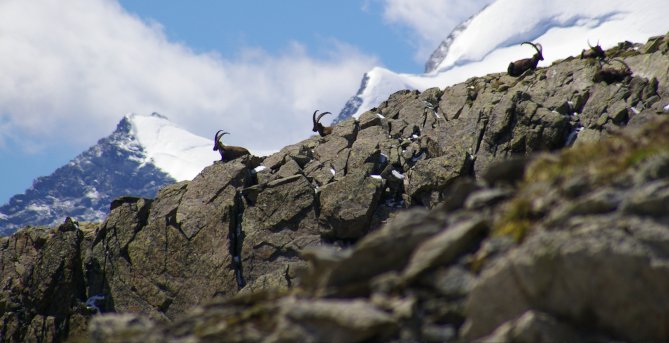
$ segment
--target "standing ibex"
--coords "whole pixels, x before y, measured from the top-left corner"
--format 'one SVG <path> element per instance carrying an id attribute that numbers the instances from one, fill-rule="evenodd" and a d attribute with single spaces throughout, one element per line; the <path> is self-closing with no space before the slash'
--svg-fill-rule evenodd
<path id="1" fill-rule="evenodd" d="M 619 82 L 624 80 L 632 75 L 632 71 L 628 64 L 627 64 L 621 59 L 617 58 L 612 60 L 620 63 L 626 68 L 622 70 L 614 68 L 602 68 L 601 62 L 599 66 L 600 69 L 595 72 L 593 76 L 593 82 L 604 82 L 608 84 Z M 609 64 L 608 62 L 605 63 Z"/>
<path id="2" fill-rule="evenodd" d="M 317 132 L 319 133 L 321 137 L 323 137 L 332 133 L 333 128 L 330 126 L 323 126 L 320 122 L 321 118 L 325 115 L 328 114 L 332 114 L 329 112 L 324 112 L 319 115 L 316 119 L 316 115 L 318 111 L 317 109 L 313 114 L 312 116 L 313 124 L 314 125 L 312 130 L 313 132 Z"/>
<path id="3" fill-rule="evenodd" d="M 542 48 L 541 44 L 537 43 L 536 44 L 529 42 L 524 42 L 520 44 L 528 44 L 533 46 L 537 52 L 530 58 L 523 59 L 515 61 L 510 63 L 507 69 L 508 74 L 511 76 L 517 77 L 521 75 L 526 71 L 530 69 L 536 69 L 539 61 L 544 59 L 542 53 Z"/>
<path id="4" fill-rule="evenodd" d="M 221 143 L 220 138 L 224 135 L 230 133 L 220 130 L 216 132 L 214 140 L 214 145 L 213 149 L 214 151 L 218 150 L 221 156 L 221 161 L 227 162 L 238 158 L 246 155 L 250 155 L 250 152 L 246 149 L 242 147 L 234 146 L 227 146 Z"/>
<path id="5" fill-rule="evenodd" d="M 590 45 L 589 40 L 588 42 L 589 50 L 582 50 L 582 52 L 580 58 L 582 59 L 597 58 L 601 60 L 605 60 L 606 56 L 605 52 L 599 44 L 599 40 L 596 46 L 594 46 L 594 47 Z"/>

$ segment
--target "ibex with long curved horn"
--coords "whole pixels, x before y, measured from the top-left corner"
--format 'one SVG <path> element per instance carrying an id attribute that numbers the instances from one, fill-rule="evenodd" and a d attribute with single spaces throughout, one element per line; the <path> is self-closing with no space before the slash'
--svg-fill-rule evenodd
<path id="1" fill-rule="evenodd" d="M 507 69 L 508 74 L 511 76 L 517 77 L 521 75 L 526 71 L 532 69 L 532 70 L 536 69 L 539 61 L 544 59 L 542 53 L 542 48 L 541 44 L 537 43 L 536 44 L 529 42 L 524 42 L 520 45 L 528 44 L 533 46 L 537 52 L 530 58 L 523 59 L 515 61 L 510 63 Z"/>
<path id="2" fill-rule="evenodd" d="M 614 68 L 602 68 L 600 62 L 600 69 L 594 73 L 593 78 L 593 82 L 604 82 L 608 84 L 619 82 L 624 80 L 632 75 L 632 71 L 628 64 L 622 60 L 618 58 L 612 60 L 620 63 L 626 68 L 622 70 Z M 609 64 L 608 62 L 605 63 Z"/>
<path id="3" fill-rule="evenodd" d="M 592 47 L 588 40 L 588 42 L 589 50 L 582 50 L 582 52 L 580 58 L 582 59 L 597 58 L 601 60 L 605 60 L 606 56 L 605 52 L 599 44 L 599 40 L 596 46 Z"/>
<path id="4" fill-rule="evenodd" d="M 214 141 L 214 145 L 213 149 L 214 151 L 218 150 L 221 156 L 221 161 L 227 162 L 238 158 L 246 155 L 250 155 L 250 152 L 246 149 L 242 147 L 234 146 L 227 146 L 221 143 L 220 138 L 224 135 L 229 133 L 222 130 L 218 130 L 215 135 Z"/>
<path id="5" fill-rule="evenodd" d="M 312 130 L 313 132 L 317 132 L 319 133 L 321 137 L 323 137 L 332 133 L 333 128 L 330 126 L 323 126 L 320 122 L 321 118 L 325 115 L 328 114 L 332 114 L 329 112 L 325 112 L 321 113 L 316 119 L 316 115 L 318 111 L 317 109 L 313 114 L 312 116 L 313 124 L 314 125 Z"/>

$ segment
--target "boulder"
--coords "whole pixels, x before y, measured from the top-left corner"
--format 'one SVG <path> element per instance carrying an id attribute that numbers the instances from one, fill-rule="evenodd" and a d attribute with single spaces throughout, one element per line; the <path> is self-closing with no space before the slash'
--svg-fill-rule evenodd
<path id="1" fill-rule="evenodd" d="M 433 207 L 443 199 L 442 191 L 459 176 L 465 175 L 468 163 L 468 155 L 463 153 L 459 155 L 458 151 L 452 151 L 451 154 L 423 160 L 419 161 L 407 172 L 404 181 L 404 185 L 407 197 L 406 199 L 407 203 Z"/>
<path id="2" fill-rule="evenodd" d="M 483 343 L 504 343 L 508 342 L 529 343 L 573 342 L 575 343 L 591 341 L 583 335 L 579 333 L 568 325 L 561 322 L 544 313 L 533 311 L 527 311 L 523 315 L 516 319 L 503 324 L 490 335 L 478 340 Z"/>
<path id="3" fill-rule="evenodd" d="M 268 338 L 268 342 L 354 342 L 379 341 L 386 337 L 392 336 L 398 328 L 397 324 L 390 315 L 370 303 L 360 300 L 315 300 L 308 301 L 295 298 L 285 298 L 280 303 L 279 319 L 275 333 Z"/>
<path id="4" fill-rule="evenodd" d="M 333 252 L 317 254 L 311 254 L 309 258 L 313 266 L 314 275 L 309 279 L 313 282 L 304 286 L 313 288 L 316 293 L 333 294 L 368 294 L 370 287 L 369 281 L 373 278 L 384 273 L 398 271 L 404 268 L 415 248 L 422 242 L 441 230 L 444 224 L 443 213 L 433 211 L 430 215 L 424 208 L 416 208 L 401 213 L 380 229 L 369 234 L 359 241 L 353 249 L 342 254 Z M 392 250 L 392 254 L 387 253 Z"/>
<path id="5" fill-rule="evenodd" d="M 241 226 L 244 236 L 241 243 L 241 264 L 243 268 L 243 275 L 246 282 L 253 282 L 264 275 L 276 272 L 280 273 L 270 278 L 264 278 L 264 287 L 270 287 L 273 283 L 278 287 L 286 287 L 292 283 L 287 271 L 289 263 L 299 261 L 299 251 L 307 247 L 319 244 L 320 240 L 316 212 L 316 199 L 314 189 L 305 177 L 301 175 L 297 175 L 271 182 L 258 196 L 255 202 L 246 206 L 243 211 Z M 254 288 L 261 288 L 257 284 Z"/>
<path id="6" fill-rule="evenodd" d="M 356 239 L 365 235 L 368 231 L 370 222 L 384 188 L 385 183 L 383 179 L 369 177 L 364 174 L 349 174 L 337 182 L 322 188 L 320 195 L 320 213 L 319 220 L 322 230 L 321 234 L 328 239 Z"/>
<path id="7" fill-rule="evenodd" d="M 155 327 L 155 323 L 145 317 L 138 314 L 126 313 L 121 314 L 108 314 L 95 317 L 91 322 L 89 326 L 89 339 L 93 342 L 100 342 L 121 341 L 131 343 L 156 342 L 159 341 L 156 336 L 148 332 Z"/>
<path id="8" fill-rule="evenodd" d="M 389 96 L 388 100 L 384 101 L 378 106 L 377 111 L 386 118 L 391 119 L 397 119 L 399 113 L 405 102 L 414 99 L 418 97 L 419 93 L 418 91 L 406 90 L 401 90 L 394 93 Z"/>
<path id="9" fill-rule="evenodd" d="M 440 266 L 447 266 L 457 260 L 462 254 L 476 250 L 481 241 L 487 234 L 489 224 L 480 219 L 475 219 L 457 224 L 432 237 L 421 244 L 416 248 L 402 276 L 405 282 L 410 282 L 419 275 L 431 269 L 434 269 Z"/>
<path id="10" fill-rule="evenodd" d="M 657 225 L 649 221 L 602 218 L 583 221 L 575 225 L 578 231 L 544 232 L 533 237 L 507 257 L 485 271 L 470 294 L 467 305 L 467 321 L 464 336 L 468 339 L 480 338 L 489 334 L 506 321 L 520 316 L 526 311 L 537 308 L 582 327 L 610 333 L 613 338 L 634 341 L 664 341 L 668 339 L 664 318 L 668 315 L 669 301 L 664 292 L 669 286 L 669 273 L 666 245 L 640 241 L 634 237 L 651 234 L 663 244 L 669 240 L 669 235 L 666 231 L 658 237 Z"/>
<path id="11" fill-rule="evenodd" d="M 63 230 L 55 229 L 31 228 L 20 230 L 10 237 L 0 238 L 0 287 L 0 341 L 7 342 L 40 341 L 54 341 L 63 340 L 70 335 L 75 335 L 85 330 L 86 317 L 92 314 L 85 309 L 83 304 L 86 300 L 86 293 L 82 261 L 80 254 L 84 240 L 84 231 L 80 230 L 78 224 L 74 227 L 66 224 L 59 226 Z M 72 326 L 67 326 L 68 321 Z"/>

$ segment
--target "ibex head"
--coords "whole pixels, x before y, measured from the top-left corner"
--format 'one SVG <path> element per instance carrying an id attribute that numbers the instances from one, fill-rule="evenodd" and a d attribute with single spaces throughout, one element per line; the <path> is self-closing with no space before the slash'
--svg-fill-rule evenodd
<path id="1" fill-rule="evenodd" d="M 218 130 L 215 135 L 213 151 L 216 151 L 221 149 L 225 146 L 220 142 L 220 139 L 223 135 L 228 134 L 230 134 L 228 132 L 224 132 L 224 130 Z M 220 136 L 219 134 L 220 132 Z"/>
<path id="2" fill-rule="evenodd" d="M 526 44 L 533 46 L 534 48 L 537 52 L 532 58 L 533 62 L 535 59 L 537 64 L 539 60 L 544 60 L 544 58 L 542 52 L 542 45 L 538 43 L 534 43 L 526 41 L 526 42 L 521 43 L 521 45 Z M 535 63 L 535 67 L 536 69 L 536 65 Z"/>
<path id="3" fill-rule="evenodd" d="M 313 127 L 312 132 L 317 132 L 321 135 L 319 136 L 324 136 L 329 135 L 332 131 L 332 127 L 326 127 L 321 124 L 320 121 L 323 116 L 327 114 L 332 114 L 329 112 L 324 112 L 320 114 L 316 117 L 318 110 L 317 110 L 313 113 L 312 117 L 313 123 Z"/>

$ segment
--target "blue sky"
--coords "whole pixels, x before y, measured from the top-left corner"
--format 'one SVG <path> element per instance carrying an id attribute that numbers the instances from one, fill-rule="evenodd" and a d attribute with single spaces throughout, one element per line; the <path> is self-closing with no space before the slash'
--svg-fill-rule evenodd
<path id="1" fill-rule="evenodd" d="M 417 73 L 422 71 L 425 62 L 413 57 L 417 46 L 413 39 L 413 32 L 407 27 L 384 19 L 382 1 L 319 1 L 299 0 L 277 1 L 234 1 L 200 0 L 195 2 L 150 0 L 121 0 L 122 7 L 146 19 L 152 19 L 162 24 L 165 32 L 171 40 L 183 42 L 198 52 L 214 51 L 228 57 L 233 57 L 244 47 L 259 47 L 271 53 L 280 53 L 292 42 L 302 42 L 317 58 L 327 58 L 329 42 L 333 38 L 357 47 L 365 53 L 378 56 L 383 65 L 395 71 Z"/>
<path id="2" fill-rule="evenodd" d="M 48 175 L 113 131 L 116 124 L 127 113 L 148 114 L 155 111 L 167 116 L 175 123 L 201 136 L 209 137 L 213 128 L 224 127 L 232 133 L 230 144 L 243 145 L 260 151 L 276 149 L 311 135 L 309 117 L 314 108 L 338 112 L 349 97 L 355 94 L 363 74 L 374 66 L 382 66 L 398 72 L 421 73 L 428 56 L 453 27 L 474 13 L 490 0 L 439 0 L 251 1 L 89 0 L 69 0 L 65 6 L 60 0 L 6 0 L 0 3 L 0 63 L 5 67 L 0 83 L 0 204 L 6 203 L 12 195 L 23 193 L 36 177 Z"/>

